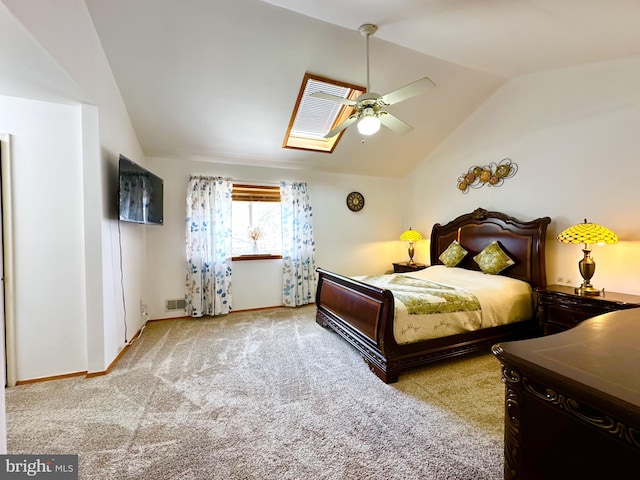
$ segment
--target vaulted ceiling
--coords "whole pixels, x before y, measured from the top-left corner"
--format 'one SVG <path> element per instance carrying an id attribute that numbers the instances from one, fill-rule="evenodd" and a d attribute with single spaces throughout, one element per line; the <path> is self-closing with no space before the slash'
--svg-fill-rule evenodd
<path id="1" fill-rule="evenodd" d="M 264 166 L 285 167 L 403 178 L 505 82 L 514 77 L 537 71 L 640 55 L 640 2 L 631 0 L 301 0 L 85 0 L 130 115 L 145 155 Z M 348 129 L 332 154 L 285 149 L 281 146 L 305 71 L 359 85 L 366 85 L 366 42 L 357 29 L 363 23 L 375 23 L 379 29 L 371 40 L 371 90 L 384 94 L 428 75 L 438 86 L 422 95 L 389 107 L 389 111 L 414 127 L 412 132 L 401 136 L 383 128 L 376 135 L 362 139 L 355 128 Z"/>

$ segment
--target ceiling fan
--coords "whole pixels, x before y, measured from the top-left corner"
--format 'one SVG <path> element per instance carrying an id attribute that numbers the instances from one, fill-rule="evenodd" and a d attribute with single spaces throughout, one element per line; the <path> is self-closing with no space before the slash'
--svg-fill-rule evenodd
<path id="1" fill-rule="evenodd" d="M 377 26 L 372 24 L 364 24 L 359 27 L 360 34 L 366 37 L 367 71 L 367 91 L 353 100 L 322 92 L 314 92 L 311 96 L 332 101 L 353 107 L 356 112 L 326 134 L 323 138 L 331 138 L 357 121 L 358 131 L 364 135 L 371 135 L 377 132 L 382 124 L 396 133 L 403 134 L 410 132 L 413 128 L 385 110 L 386 107 L 400 102 L 423 93 L 429 89 L 435 87 L 435 83 L 428 77 L 423 78 L 384 95 L 370 92 L 369 71 L 369 37 L 377 31 Z"/>

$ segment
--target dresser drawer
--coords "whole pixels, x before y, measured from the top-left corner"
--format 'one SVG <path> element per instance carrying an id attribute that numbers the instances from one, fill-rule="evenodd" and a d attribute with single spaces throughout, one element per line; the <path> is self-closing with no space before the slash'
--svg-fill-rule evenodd
<path id="1" fill-rule="evenodd" d="M 546 309 L 547 311 L 547 322 L 558 324 L 567 328 L 571 328 L 583 321 L 587 319 L 605 312 L 595 312 L 592 310 L 588 310 L 577 308 L 572 308 L 553 305 L 547 305 Z"/>

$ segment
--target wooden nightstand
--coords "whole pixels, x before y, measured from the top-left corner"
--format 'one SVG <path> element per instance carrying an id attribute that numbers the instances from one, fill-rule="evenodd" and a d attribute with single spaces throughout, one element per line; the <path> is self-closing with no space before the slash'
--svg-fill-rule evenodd
<path id="1" fill-rule="evenodd" d="M 626 309 L 640 307 L 640 296 L 606 291 L 599 296 L 587 296 L 575 294 L 575 287 L 559 285 L 550 285 L 545 288 L 536 289 L 538 306 L 537 311 L 537 317 L 543 336 L 566 330 L 575 326 L 586 319 L 609 312 Z"/>
<path id="2" fill-rule="evenodd" d="M 396 262 L 398 263 L 393 263 L 393 267 L 394 273 L 399 273 L 417 271 L 421 270 L 427 267 L 427 265 L 419 263 L 410 264 L 409 262 Z"/>

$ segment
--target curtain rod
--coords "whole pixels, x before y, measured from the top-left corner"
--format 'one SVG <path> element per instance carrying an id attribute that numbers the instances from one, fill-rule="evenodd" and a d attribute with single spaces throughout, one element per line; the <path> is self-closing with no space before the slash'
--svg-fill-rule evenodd
<path id="1" fill-rule="evenodd" d="M 228 179 L 236 183 L 253 185 L 276 186 L 280 186 L 282 182 L 289 184 L 306 183 L 305 181 L 297 180 L 285 180 L 273 182 L 256 180 L 249 180 L 237 179 L 230 177 Z"/>
<path id="2" fill-rule="evenodd" d="M 238 179 L 228 176 L 224 177 L 221 177 L 236 183 L 250 184 L 270 186 L 280 186 L 281 181 L 270 181 L 252 180 L 248 180 Z M 286 183 L 300 183 L 300 181 L 288 180 L 282 180 Z M 197 175 L 191 174 L 191 177 L 206 177 L 211 175 Z"/>

